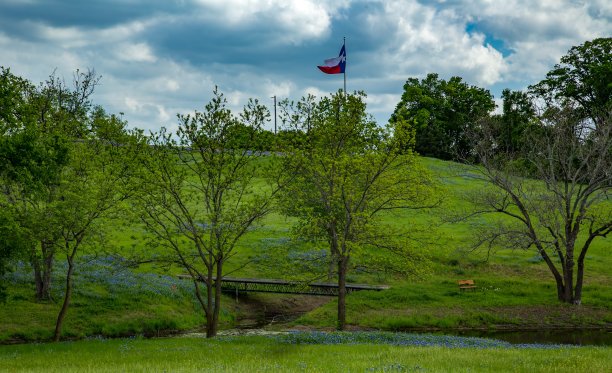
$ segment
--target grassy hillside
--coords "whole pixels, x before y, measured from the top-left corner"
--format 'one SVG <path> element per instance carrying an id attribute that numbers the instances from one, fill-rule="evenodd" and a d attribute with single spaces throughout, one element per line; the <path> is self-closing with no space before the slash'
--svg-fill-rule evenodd
<path id="1" fill-rule="evenodd" d="M 610 254 L 612 239 L 608 238 L 594 242 L 587 256 L 582 307 L 558 304 L 555 282 L 545 263 L 534 250 L 472 250 L 478 226 L 494 223 L 498 217 L 490 216 L 452 223 L 446 223 L 448 216 L 466 206 L 465 194 L 478 192 L 484 185 L 474 179 L 472 171 L 464 166 L 433 159 L 424 159 L 428 167 L 443 184 L 445 198 L 442 206 L 434 211 L 405 211 L 403 216 L 393 217 L 398 224 L 408 224 L 420 228 L 426 225 L 428 229 L 422 249 L 431 261 L 428 273 L 422 276 L 407 278 L 387 277 L 383 280 L 393 288 L 384 292 L 361 292 L 350 295 L 348 303 L 348 322 L 357 326 L 398 330 L 417 328 L 538 328 L 552 327 L 599 327 L 612 324 L 612 258 Z M 332 302 L 297 321 L 303 324 L 330 327 L 334 325 L 336 303 Z M 474 279 L 478 287 L 474 292 L 460 292 L 456 282 L 460 279 Z M 363 280 L 355 275 L 353 281 Z"/>
<path id="2" fill-rule="evenodd" d="M 350 294 L 347 300 L 348 323 L 354 327 L 399 330 L 418 328 L 534 328 L 568 326 L 579 327 L 599 327 L 612 324 L 612 275 L 611 238 L 596 241 L 587 255 L 583 304 L 580 308 L 557 303 L 554 280 L 542 260 L 534 251 L 500 250 L 489 253 L 469 250 L 478 225 L 494 223 L 492 216 L 456 223 L 445 223 L 449 215 L 465 207 L 465 194 L 479 191 L 483 187 L 466 167 L 433 159 L 422 159 L 440 183 L 444 200 L 436 210 L 407 210 L 387 215 L 388 222 L 406 227 L 415 233 L 414 250 L 428 258 L 418 276 L 398 275 L 381 271 L 356 270 L 349 273 L 349 282 L 390 284 L 392 289 L 381 292 L 361 292 Z M 101 253 L 99 248 L 96 255 L 82 256 L 76 274 L 76 291 L 66 320 L 65 335 L 76 338 L 93 335 L 117 336 L 139 334 L 161 334 L 171 330 L 196 329 L 205 320 L 191 292 L 191 283 L 174 278 L 182 269 L 148 264 L 127 267 L 125 262 Z M 291 239 L 292 219 L 273 213 L 247 235 L 226 268 L 231 276 L 298 279 L 314 276 L 311 259 L 327 254 L 325 246 Z M 51 334 L 60 304 L 32 302 L 34 291 L 28 266 L 21 266 L 9 278 L 9 295 L 7 303 L 0 305 L 0 341 L 14 339 L 47 339 Z M 120 221 L 108 221 L 109 240 L 104 251 L 118 252 L 123 259 L 138 256 L 147 258 L 163 253 L 147 237 L 143 229 L 127 215 Z M 332 301 L 302 317 L 293 324 L 330 329 L 335 323 L 335 301 Z M 236 324 L 237 304 L 231 297 L 226 297 L 221 328 L 231 328 Z M 62 299 L 62 258 L 57 257 L 54 299 Z M 474 279 L 478 287 L 475 292 L 460 292 L 455 281 L 466 278 Z M 326 268 L 316 267 L 314 272 L 325 273 Z M 275 303 L 287 296 L 277 295 Z"/>

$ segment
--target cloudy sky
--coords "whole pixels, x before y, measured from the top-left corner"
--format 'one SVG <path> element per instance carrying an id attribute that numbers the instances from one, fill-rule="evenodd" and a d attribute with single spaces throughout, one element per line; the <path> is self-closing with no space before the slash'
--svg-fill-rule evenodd
<path id="1" fill-rule="evenodd" d="M 112 113 L 123 112 L 131 127 L 156 130 L 162 126 L 176 127 L 175 114 L 201 109 L 210 98 L 214 84 L 226 95 L 232 108 L 239 110 L 251 96 L 273 107 L 271 96 L 296 100 L 307 93 L 323 95 L 342 87 L 342 75 L 325 75 L 316 68 L 324 59 L 337 56 L 343 37 L 347 37 L 347 89 L 367 91 L 369 110 L 380 123 L 386 122 L 398 101 L 405 81 L 410 77 L 423 78 L 428 72 L 436 72 L 443 78 L 460 75 L 467 83 L 490 89 L 497 99 L 504 88 L 521 89 L 540 80 L 569 48 L 597 37 L 612 36 L 612 2 L 608 0 L 393 0 L 389 1 L 359 0 L 0 0 L 0 64 L 36 83 L 42 81 L 53 71 L 69 80 L 74 69 L 94 68 L 103 79 L 92 99 Z"/>

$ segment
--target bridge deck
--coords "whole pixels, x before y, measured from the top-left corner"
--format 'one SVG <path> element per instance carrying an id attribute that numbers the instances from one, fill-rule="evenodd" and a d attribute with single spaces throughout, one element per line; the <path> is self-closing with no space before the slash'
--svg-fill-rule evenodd
<path id="1" fill-rule="evenodd" d="M 300 294 L 330 296 L 336 296 L 338 293 L 338 287 L 337 283 L 329 283 L 317 282 L 309 283 L 289 281 L 278 279 L 237 278 L 231 277 L 222 277 L 222 291 L 239 293 L 250 292 L 262 292 L 275 293 Z M 356 291 L 369 290 L 379 291 L 389 289 L 388 285 L 347 284 L 346 284 L 347 293 Z M 184 279 L 191 279 L 191 275 L 179 275 L 178 277 Z M 216 282 L 216 277 L 212 279 Z"/>

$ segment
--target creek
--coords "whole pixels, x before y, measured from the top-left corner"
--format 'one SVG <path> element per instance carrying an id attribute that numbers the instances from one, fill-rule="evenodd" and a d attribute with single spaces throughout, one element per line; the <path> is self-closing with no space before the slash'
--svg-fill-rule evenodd
<path id="1" fill-rule="evenodd" d="M 531 343 L 548 344 L 589 345 L 612 346 L 612 329 L 549 329 L 545 330 L 449 330 L 432 332 L 432 334 L 444 334 L 471 337 L 476 337 L 496 339 L 506 341 L 515 344 L 527 344 Z"/>
<path id="2" fill-rule="evenodd" d="M 241 310 L 237 329 L 228 332 L 241 334 L 246 333 L 267 333 L 262 329 L 272 326 L 274 330 L 291 330 L 291 323 L 305 313 L 320 306 L 328 301 L 325 297 L 293 296 L 279 298 L 268 294 L 260 295 L 249 294 L 240 296 L 236 301 Z M 612 346 L 612 330 L 609 324 L 606 328 L 574 329 L 569 328 L 563 329 L 548 328 L 538 330 L 532 329 L 528 330 L 512 329 L 458 329 L 435 330 L 412 329 L 398 330 L 398 332 L 415 333 L 426 333 L 440 335 L 446 335 L 487 338 L 500 340 L 515 344 L 559 344 Z"/>

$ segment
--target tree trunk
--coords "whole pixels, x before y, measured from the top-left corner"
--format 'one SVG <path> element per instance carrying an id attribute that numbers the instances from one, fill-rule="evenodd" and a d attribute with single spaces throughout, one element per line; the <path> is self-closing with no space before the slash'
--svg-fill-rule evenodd
<path id="1" fill-rule="evenodd" d="M 30 260 L 31 265 L 34 271 L 34 279 L 36 290 L 35 296 L 38 301 L 42 300 L 43 289 L 42 270 L 39 258 L 33 253 Z"/>
<path id="2" fill-rule="evenodd" d="M 337 330 L 345 330 L 346 324 L 346 281 L 347 263 L 348 259 L 345 255 L 340 255 L 337 262 L 338 264 L 338 301 Z"/>
<path id="3" fill-rule="evenodd" d="M 34 280 L 36 288 L 36 297 L 37 301 L 47 301 L 52 300 L 51 289 L 51 279 L 53 267 L 53 263 L 54 255 L 53 251 L 49 248 L 49 244 L 43 241 L 40 244 L 42 256 L 42 263 L 36 253 L 32 253 L 31 260 L 31 264 L 34 270 Z"/>
<path id="4" fill-rule="evenodd" d="M 213 304 L 213 291 L 214 287 L 213 282 L 213 267 L 209 267 L 207 270 L 207 282 L 206 286 L 207 292 L 206 317 L 207 321 L 206 324 L 206 338 L 211 338 L 215 336 L 216 332 L 213 327 L 214 323 Z"/>
<path id="5" fill-rule="evenodd" d="M 57 318 L 53 339 L 56 342 L 60 340 L 61 333 L 64 319 L 67 313 L 68 308 L 71 300 L 72 288 L 72 277 L 74 270 L 73 260 L 71 257 L 68 261 L 68 269 L 66 277 L 66 286 L 64 300 L 60 311 Z"/>
<path id="6" fill-rule="evenodd" d="M 575 289 L 574 300 L 574 304 L 579 305 L 581 304 L 582 291 L 584 275 L 584 262 L 586 255 L 587 251 L 594 236 L 591 236 L 584 245 L 581 251 L 577 261 L 577 272 Z"/>
<path id="7" fill-rule="evenodd" d="M 47 252 L 44 259 L 43 264 L 42 289 L 41 296 L 40 300 L 53 300 L 51 293 L 51 288 L 53 264 L 54 254 L 51 252 Z"/>
<path id="8" fill-rule="evenodd" d="M 562 266 L 563 272 L 561 275 L 554 263 L 539 242 L 540 241 L 536 241 L 536 245 L 538 252 L 544 260 L 548 267 L 555 280 L 556 284 L 557 291 L 558 301 L 562 302 L 566 302 L 566 296 L 565 289 L 566 289 L 564 281 L 566 274 L 566 270 L 564 265 Z M 534 232 L 533 236 L 534 240 L 536 236 Z"/>
<path id="9" fill-rule="evenodd" d="M 579 259 L 577 265 L 577 275 L 575 287 L 574 292 L 574 296 L 573 303 L 577 305 L 581 304 L 582 289 L 584 274 L 584 259 L 579 257 Z"/>
<path id="10" fill-rule="evenodd" d="M 558 300 L 565 303 L 566 302 L 565 297 L 565 287 L 563 281 L 563 280 L 556 279 L 557 292 L 558 296 Z"/>
<path id="11" fill-rule="evenodd" d="M 330 259 L 328 269 L 327 277 L 327 281 L 330 282 L 333 280 L 334 276 L 334 269 L 337 265 L 337 261 L 333 255 Z"/>
<path id="12" fill-rule="evenodd" d="M 208 305 L 204 300 L 201 293 L 199 283 L 199 282 L 204 278 L 198 274 L 200 273 L 197 273 L 197 279 L 196 277 L 192 277 L 194 285 L 195 291 L 196 296 L 201 306 L 207 320 L 207 326 L 209 322 L 209 318 L 210 310 L 208 309 Z M 207 285 L 207 292 L 208 290 L 208 283 Z"/>
<path id="13" fill-rule="evenodd" d="M 568 239 L 566 250 L 566 256 L 564 274 L 565 272 L 565 292 L 566 296 L 565 298 L 567 303 L 574 303 L 574 268 L 575 264 L 573 255 L 574 253 L 574 238 Z"/>
<path id="14" fill-rule="evenodd" d="M 221 292 L 222 280 L 222 267 L 223 263 L 222 259 L 217 262 L 216 278 L 215 285 L 213 316 L 213 321 L 211 331 L 211 337 L 216 336 L 218 327 L 220 309 L 221 307 L 221 296 L 222 290 Z"/>

